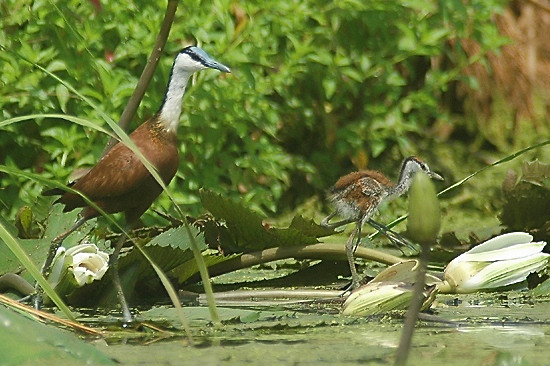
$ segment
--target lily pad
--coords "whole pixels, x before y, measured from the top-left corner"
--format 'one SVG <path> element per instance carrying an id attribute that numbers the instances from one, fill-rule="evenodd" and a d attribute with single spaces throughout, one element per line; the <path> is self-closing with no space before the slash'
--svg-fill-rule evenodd
<path id="1" fill-rule="evenodd" d="M 109 365 L 116 364 L 113 360 L 86 342 L 69 332 L 37 322 L 7 308 L 0 307 L 0 324 L 2 324 L 2 332 L 0 332 L 0 352 L 2 365 L 28 365 L 45 364 L 68 365 L 82 364 Z"/>
<path id="2" fill-rule="evenodd" d="M 186 262 L 194 257 L 190 248 L 190 239 L 184 226 L 170 229 L 157 236 L 142 247 L 157 265 L 165 272 L 169 271 Z M 137 248 L 133 248 L 127 254 L 120 257 L 119 263 L 119 267 L 121 271 L 135 263 L 139 263 L 139 280 L 147 280 L 156 277 L 156 273 L 148 262 Z M 192 233 L 199 244 L 199 248 L 203 251 L 206 247 L 203 238 L 196 229 L 191 228 Z"/>

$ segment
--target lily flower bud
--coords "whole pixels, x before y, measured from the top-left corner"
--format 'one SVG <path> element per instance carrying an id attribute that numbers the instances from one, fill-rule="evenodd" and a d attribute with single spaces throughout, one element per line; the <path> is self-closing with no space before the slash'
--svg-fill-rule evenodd
<path id="1" fill-rule="evenodd" d="M 409 234 L 412 239 L 422 244 L 429 244 L 435 242 L 439 233 L 440 225 L 440 210 L 439 203 L 434 185 L 428 175 L 421 171 L 415 174 L 409 194 L 409 214 L 407 224 L 407 229 Z"/>

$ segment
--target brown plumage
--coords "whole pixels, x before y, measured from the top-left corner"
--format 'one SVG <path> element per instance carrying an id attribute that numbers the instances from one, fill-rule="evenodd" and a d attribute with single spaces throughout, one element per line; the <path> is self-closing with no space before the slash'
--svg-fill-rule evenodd
<path id="1" fill-rule="evenodd" d="M 122 143 L 118 143 L 86 174 L 77 180 L 71 187 L 82 193 L 107 213 L 125 212 L 126 222 L 133 223 L 143 214 L 162 191 L 162 188 L 142 163 L 138 156 Z M 162 126 L 157 115 L 140 126 L 129 136 L 143 154 L 155 168 L 166 185 L 168 185 L 177 172 L 179 161 L 177 141 L 175 134 L 165 130 Z M 87 219 L 99 216 L 98 212 L 87 204 L 81 196 L 71 192 L 65 192 L 56 202 L 65 204 L 64 213 L 79 207 L 85 207 L 80 216 Z M 59 190 L 53 190 L 44 193 L 45 195 L 52 194 L 58 194 Z"/>
<path id="2" fill-rule="evenodd" d="M 352 287 L 359 286 L 359 278 L 355 269 L 353 253 L 360 240 L 362 225 L 367 223 L 386 235 L 394 244 L 408 246 L 412 245 L 406 239 L 383 225 L 378 223 L 371 218 L 382 203 L 397 197 L 408 191 L 415 173 L 422 170 L 434 179 L 444 179 L 437 174 L 431 171 L 427 164 L 417 157 L 411 156 L 404 160 L 397 184 L 395 184 L 381 172 L 372 170 L 356 171 L 341 177 L 329 191 L 328 199 L 335 207 L 335 211 L 321 221 L 322 226 L 333 228 L 355 221 L 356 225 L 346 244 L 346 252 L 352 276 Z M 342 216 L 343 220 L 335 223 L 329 221 L 336 215 Z"/>
<path id="3" fill-rule="evenodd" d="M 331 190 L 328 199 L 336 205 L 342 216 L 359 218 L 359 216 L 371 216 L 377 208 L 388 195 L 388 190 L 395 186 L 388 178 L 379 171 L 371 170 L 364 170 L 350 173 L 340 178 L 335 184 Z"/>

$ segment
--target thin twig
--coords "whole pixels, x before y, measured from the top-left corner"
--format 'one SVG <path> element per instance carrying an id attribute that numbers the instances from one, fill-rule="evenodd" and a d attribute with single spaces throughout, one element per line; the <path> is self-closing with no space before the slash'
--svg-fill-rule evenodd
<path id="1" fill-rule="evenodd" d="M 330 299 L 340 297 L 349 293 L 339 290 L 328 290 L 306 289 L 296 289 L 279 289 L 257 290 L 237 290 L 233 291 L 219 292 L 214 295 L 217 300 L 226 300 L 271 299 L 283 298 L 288 299 L 306 299 L 310 300 L 315 299 Z M 199 293 L 199 301 L 204 301 L 205 295 Z"/>
<path id="2" fill-rule="evenodd" d="M 418 260 L 418 267 L 415 282 L 413 286 L 413 296 L 407 311 L 399 345 L 397 351 L 394 366 L 404 366 L 406 365 L 411 345 L 415 327 L 424 299 L 423 295 L 426 271 L 429 258 L 429 245 L 423 245 Z"/>
<path id="3" fill-rule="evenodd" d="M 152 78 L 167 40 L 175 15 L 178 3 L 178 0 L 169 0 L 167 6 L 163 22 L 150 56 L 131 97 L 122 113 L 118 124 L 123 130 L 127 130 L 148 87 Z M 117 139 L 111 138 L 105 147 L 102 156 L 103 156 L 117 143 Z"/>
<path id="4" fill-rule="evenodd" d="M 21 310 L 27 313 L 38 317 L 44 319 L 78 330 L 91 334 L 100 336 L 103 334 L 101 332 L 92 328 L 83 325 L 79 323 L 58 317 L 53 314 L 45 312 L 23 304 L 6 296 L 0 294 L 0 303 L 4 304 L 7 306 Z"/>

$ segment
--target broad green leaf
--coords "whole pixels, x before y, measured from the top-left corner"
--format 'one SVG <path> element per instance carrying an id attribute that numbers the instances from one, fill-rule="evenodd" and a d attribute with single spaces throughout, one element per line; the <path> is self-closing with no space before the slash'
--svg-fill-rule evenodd
<path id="1" fill-rule="evenodd" d="M 50 325 L 46 325 L 4 307 L 0 307 L 0 323 L 2 327 L 0 334 L 0 352 L 2 365 L 21 365 L 44 364 L 69 365 L 85 364 L 104 365 L 113 365 L 117 363 L 96 349 L 91 345 L 70 332 L 56 328 Z"/>
<path id="2" fill-rule="evenodd" d="M 56 87 L 56 94 L 60 107 L 63 112 L 66 112 L 66 106 L 70 96 L 68 89 L 64 85 L 60 84 L 59 83 Z"/>
<path id="3" fill-rule="evenodd" d="M 184 263 L 192 259 L 193 255 L 190 246 L 190 239 L 187 234 L 184 226 L 170 229 L 156 237 L 143 246 L 143 249 L 163 271 L 167 272 Z M 138 273 L 138 277 L 139 281 L 144 281 L 155 277 L 155 272 L 149 263 L 136 248 L 132 248 L 126 255 L 121 255 L 119 262 L 119 267 L 122 273 L 126 267 L 137 263 L 139 264 Z M 204 243 L 203 236 L 196 231 L 196 238 L 202 250 L 206 247 Z"/>
<path id="4" fill-rule="evenodd" d="M 299 231 L 305 235 L 318 238 L 328 236 L 334 234 L 334 230 L 321 226 L 316 223 L 311 219 L 305 219 L 300 215 L 296 215 L 293 219 L 289 227 L 290 228 L 295 229 Z"/>
<path id="5" fill-rule="evenodd" d="M 298 230 L 292 227 L 286 228 L 273 228 L 264 222 L 260 215 L 247 208 L 240 203 L 236 203 L 211 191 L 201 190 L 200 195 L 203 206 L 213 214 L 216 218 L 225 222 L 230 232 L 233 236 L 236 247 L 234 251 L 241 251 L 243 252 L 268 248 L 273 247 L 299 245 L 312 244 L 318 242 L 316 238 Z"/>

